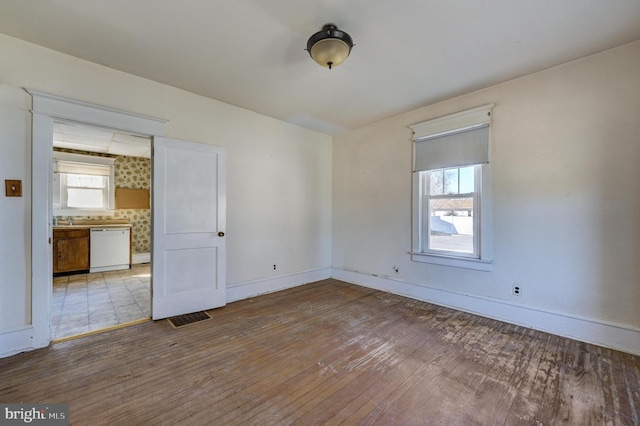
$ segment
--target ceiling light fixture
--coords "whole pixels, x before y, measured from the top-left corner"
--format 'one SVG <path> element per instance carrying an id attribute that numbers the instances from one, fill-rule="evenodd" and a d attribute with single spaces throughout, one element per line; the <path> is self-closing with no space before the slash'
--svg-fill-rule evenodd
<path id="1" fill-rule="evenodd" d="M 307 49 L 312 59 L 320 65 L 330 69 L 341 64 L 349 55 L 353 46 L 353 42 L 350 36 L 345 32 L 340 30 L 333 24 L 325 24 L 321 30 L 310 37 L 307 43 Z"/>

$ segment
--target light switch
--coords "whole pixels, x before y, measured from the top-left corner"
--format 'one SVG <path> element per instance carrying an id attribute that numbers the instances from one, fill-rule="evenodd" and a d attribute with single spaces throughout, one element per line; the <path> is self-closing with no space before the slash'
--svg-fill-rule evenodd
<path id="1" fill-rule="evenodd" d="M 22 197 L 22 181 L 20 180 L 5 180 L 5 184 L 6 194 L 7 197 Z"/>

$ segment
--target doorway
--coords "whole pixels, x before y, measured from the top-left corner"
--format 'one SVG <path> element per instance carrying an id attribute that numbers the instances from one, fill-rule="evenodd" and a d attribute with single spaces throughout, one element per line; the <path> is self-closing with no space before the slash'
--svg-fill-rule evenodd
<path id="1" fill-rule="evenodd" d="M 152 169 L 153 216 L 152 221 L 152 316 L 154 320 L 225 305 L 225 271 L 226 183 L 225 175 L 226 149 L 211 145 L 163 138 L 168 121 L 27 89 L 33 100 L 32 112 L 31 259 L 31 323 L 13 333 L 15 350 L 35 349 L 48 346 L 51 342 L 52 286 L 53 277 L 52 246 L 52 150 L 51 145 L 54 123 L 58 121 L 74 123 L 119 131 L 132 135 L 149 137 L 153 140 Z M 211 221 L 211 212 L 215 212 L 215 220 Z"/>
<path id="2" fill-rule="evenodd" d="M 151 138 L 105 128 L 54 120 L 52 144 L 53 154 L 52 197 L 53 219 L 53 284 L 51 314 L 51 339 L 57 341 L 145 320 L 151 317 L 151 207 L 150 198 L 151 176 Z"/>

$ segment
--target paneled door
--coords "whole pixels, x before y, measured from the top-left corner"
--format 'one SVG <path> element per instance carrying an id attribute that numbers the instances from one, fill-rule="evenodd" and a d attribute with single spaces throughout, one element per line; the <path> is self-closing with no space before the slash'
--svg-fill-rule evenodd
<path id="1" fill-rule="evenodd" d="M 155 137 L 153 141 L 152 179 L 152 319 L 158 319 L 220 307 L 226 304 L 225 279 L 226 246 L 225 241 L 226 215 L 226 192 L 225 169 L 226 152 L 224 148 L 198 143 Z"/>

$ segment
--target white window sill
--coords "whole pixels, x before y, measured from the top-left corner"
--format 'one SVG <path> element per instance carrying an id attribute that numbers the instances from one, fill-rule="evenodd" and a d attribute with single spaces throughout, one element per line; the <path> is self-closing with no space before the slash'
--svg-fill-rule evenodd
<path id="1" fill-rule="evenodd" d="M 435 264 L 446 266 L 462 268 L 483 271 L 489 272 L 493 270 L 493 261 L 488 260 L 441 255 L 431 254 L 433 253 L 410 252 L 412 261 Z"/>
<path id="2" fill-rule="evenodd" d="M 114 216 L 116 210 L 53 210 L 53 215 L 56 216 Z"/>

